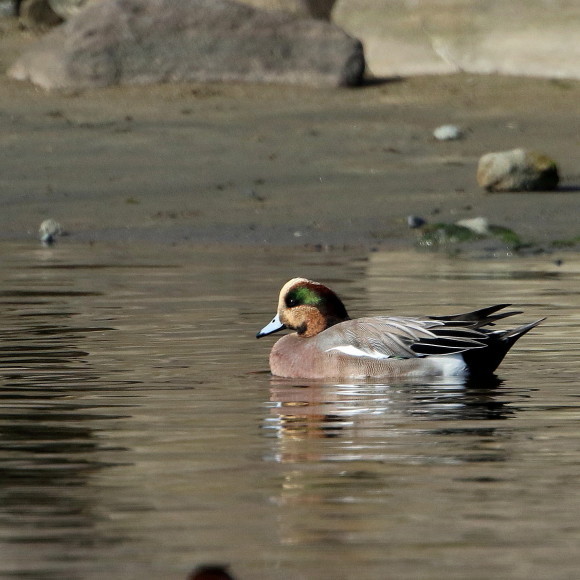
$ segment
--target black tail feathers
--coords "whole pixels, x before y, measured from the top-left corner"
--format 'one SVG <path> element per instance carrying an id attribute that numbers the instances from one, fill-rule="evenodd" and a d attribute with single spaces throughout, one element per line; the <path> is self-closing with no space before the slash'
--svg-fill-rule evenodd
<path id="1" fill-rule="evenodd" d="M 462 355 L 468 367 L 471 376 L 491 374 L 495 371 L 505 356 L 518 339 L 542 322 L 546 318 L 542 318 L 533 322 L 522 325 L 513 329 L 493 331 L 487 331 L 486 348 L 474 349 L 465 351 Z"/>

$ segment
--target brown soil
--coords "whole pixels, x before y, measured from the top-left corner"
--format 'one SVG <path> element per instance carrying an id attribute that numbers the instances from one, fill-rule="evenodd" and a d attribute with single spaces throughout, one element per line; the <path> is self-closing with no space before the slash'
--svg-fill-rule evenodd
<path id="1" fill-rule="evenodd" d="M 185 240 L 213 243 L 387 246 L 413 243 L 414 235 L 406 226 L 406 215 L 417 214 L 431 221 L 453 222 L 462 218 L 480 216 L 516 231 L 523 239 L 543 244 L 580 235 L 580 174 L 578 154 L 580 142 L 580 82 L 540 79 L 459 75 L 442 77 L 421 77 L 373 83 L 359 89 L 319 90 L 296 87 L 244 85 L 174 85 L 113 88 L 73 94 L 51 93 L 11 80 L 3 73 L 34 38 L 7 19 L 0 21 L 0 127 L 2 146 L 0 239 L 34 238 L 41 220 L 50 217 L 60 221 L 76 240 L 148 240 L 172 244 Z M 478 188 L 475 178 L 478 159 L 483 153 L 519 147 L 534 148 L 558 160 L 561 178 L 560 190 L 549 193 L 487 194 Z M 448 123 L 459 124 L 466 132 L 464 140 L 439 143 L 432 138 L 433 128 Z"/>

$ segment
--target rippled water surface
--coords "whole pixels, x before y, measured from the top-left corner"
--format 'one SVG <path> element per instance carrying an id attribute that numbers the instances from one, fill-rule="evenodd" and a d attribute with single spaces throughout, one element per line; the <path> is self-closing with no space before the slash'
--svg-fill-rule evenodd
<path id="1" fill-rule="evenodd" d="M 13 243 L 0 244 L 0 376 L 0 578 L 69 579 L 183 579 L 200 563 L 227 563 L 237 579 L 403 579 L 576 578 L 580 567 L 580 338 L 580 261 L 572 254 L 556 265 L 554 255 L 486 262 L 417 253 L 335 253 L 77 245 L 65 241 L 52 249 Z M 274 336 L 256 342 L 254 335 L 272 317 L 281 284 L 297 274 L 325 281 L 343 297 L 353 316 L 375 313 L 444 314 L 500 302 L 511 302 L 527 311 L 520 322 L 548 316 L 548 320 L 522 339 L 500 367 L 498 383 L 312 384 L 273 380 L 267 372 L 267 358 Z"/>

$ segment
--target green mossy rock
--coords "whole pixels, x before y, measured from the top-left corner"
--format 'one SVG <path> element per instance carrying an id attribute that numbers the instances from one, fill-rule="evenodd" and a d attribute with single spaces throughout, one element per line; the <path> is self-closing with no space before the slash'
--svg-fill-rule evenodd
<path id="1" fill-rule="evenodd" d="M 522 149 L 515 149 L 511 151 L 488 153 L 480 158 L 477 173 L 477 183 L 487 191 L 494 192 L 543 191 L 550 191 L 557 188 L 559 181 L 558 167 L 555 161 L 543 153 Z"/>

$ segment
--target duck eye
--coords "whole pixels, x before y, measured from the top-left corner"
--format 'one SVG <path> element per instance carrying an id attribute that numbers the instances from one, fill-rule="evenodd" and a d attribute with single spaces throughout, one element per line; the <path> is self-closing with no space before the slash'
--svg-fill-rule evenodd
<path id="1" fill-rule="evenodd" d="M 289 297 L 286 301 L 287 308 L 288 307 L 293 307 L 297 305 L 298 304 L 298 300 L 297 299 L 293 297 Z"/>

